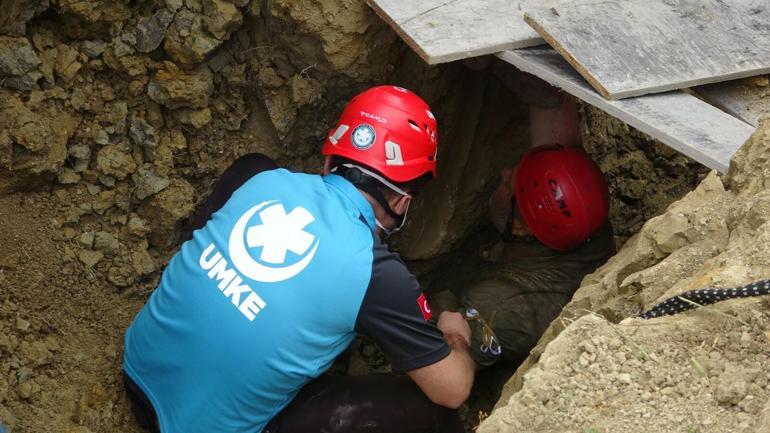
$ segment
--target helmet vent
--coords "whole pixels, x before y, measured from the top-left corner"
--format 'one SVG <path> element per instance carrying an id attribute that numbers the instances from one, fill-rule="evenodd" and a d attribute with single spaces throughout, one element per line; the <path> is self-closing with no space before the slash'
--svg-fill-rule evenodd
<path id="1" fill-rule="evenodd" d="M 572 214 L 568 207 L 562 190 L 557 181 L 551 178 L 548 183 L 550 191 L 552 195 L 554 200 L 558 205 L 560 212 L 566 217 L 571 218 Z"/>
<path id="2" fill-rule="evenodd" d="M 343 135 L 349 129 L 348 125 L 341 124 L 336 130 L 329 138 L 329 139 L 332 143 L 336 145 Z"/>
<path id="3" fill-rule="evenodd" d="M 422 131 L 417 123 L 413 120 L 409 119 L 408 121 L 410 125 L 415 131 L 422 132 Z"/>

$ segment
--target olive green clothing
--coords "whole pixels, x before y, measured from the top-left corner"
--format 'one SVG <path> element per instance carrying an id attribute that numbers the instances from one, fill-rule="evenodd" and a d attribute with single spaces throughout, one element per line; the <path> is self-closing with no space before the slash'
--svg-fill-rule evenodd
<path id="1" fill-rule="evenodd" d="M 466 311 L 466 318 L 472 318 L 475 309 L 483 320 L 469 320 L 473 333 L 471 352 L 475 360 L 482 365 L 492 365 L 498 358 L 489 347 L 495 343 L 490 341 L 489 331 L 485 339 L 483 321 L 490 326 L 502 350 L 501 358 L 511 360 L 520 359 L 528 354 L 542 334 L 570 300 L 584 277 L 606 261 L 615 252 L 612 232 L 609 225 L 605 225 L 594 237 L 578 248 L 564 252 L 555 251 L 544 246 L 527 246 L 535 249 L 535 254 L 485 266 L 471 284 L 467 285 L 460 294 L 460 301 Z"/>

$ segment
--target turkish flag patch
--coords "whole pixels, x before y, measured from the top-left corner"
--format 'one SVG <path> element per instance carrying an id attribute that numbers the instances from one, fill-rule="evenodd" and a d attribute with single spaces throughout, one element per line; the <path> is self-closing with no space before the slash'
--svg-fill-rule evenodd
<path id="1" fill-rule="evenodd" d="M 425 296 L 422 292 L 417 299 L 417 303 L 423 316 L 426 321 L 430 319 L 432 315 L 431 309 Z"/>

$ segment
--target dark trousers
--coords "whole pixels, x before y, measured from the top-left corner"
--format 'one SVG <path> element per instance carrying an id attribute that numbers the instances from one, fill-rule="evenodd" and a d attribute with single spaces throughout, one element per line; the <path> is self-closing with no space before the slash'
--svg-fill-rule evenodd
<path id="1" fill-rule="evenodd" d="M 324 375 L 305 385 L 292 402 L 269 423 L 264 433 L 353 433 L 357 432 L 378 433 L 465 433 L 464 427 L 456 411 L 432 403 L 409 377 L 388 375 L 352 376 Z"/>
<path id="2" fill-rule="evenodd" d="M 265 429 L 264 433 L 349 433 L 358 432 L 379 433 L 465 433 L 464 427 L 457 412 L 432 403 L 409 377 L 389 375 L 355 376 L 323 375 L 305 385 L 291 403 L 271 421 Z M 278 168 L 273 160 L 261 154 L 249 154 L 238 159 L 223 173 L 206 201 L 201 205 L 192 225 L 193 230 L 202 228 L 215 212 L 222 207 L 236 189 L 259 172 Z M 158 433 L 157 417 L 151 403 L 136 384 L 124 373 L 124 380 L 134 413 L 140 425 L 154 433 Z"/>
<path id="3" fill-rule="evenodd" d="M 124 385 L 131 403 L 131 409 L 139 425 L 153 433 L 159 433 L 159 428 L 156 413 L 151 403 L 144 393 L 134 381 L 123 371 L 123 377 Z"/>
<path id="4" fill-rule="evenodd" d="M 388 375 L 353 376 L 323 375 L 304 386 L 291 403 L 269 422 L 263 433 L 353 433 L 357 432 L 378 433 L 465 433 L 464 427 L 457 412 L 432 403 L 409 377 Z M 124 381 L 132 406 L 132 410 L 139 425 L 153 433 L 159 433 L 156 414 L 150 402 L 138 386 L 124 372 Z"/>

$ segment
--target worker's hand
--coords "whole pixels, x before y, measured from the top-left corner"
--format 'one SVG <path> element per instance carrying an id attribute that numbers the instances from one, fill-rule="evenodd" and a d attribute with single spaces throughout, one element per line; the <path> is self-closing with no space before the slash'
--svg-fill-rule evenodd
<path id="1" fill-rule="evenodd" d="M 470 345 L 470 341 L 472 333 L 470 328 L 467 322 L 461 313 L 457 312 L 444 311 L 439 316 L 437 327 L 445 334 L 451 334 L 458 335 L 464 338 L 467 344 Z"/>
<path id="2" fill-rule="evenodd" d="M 498 186 L 491 196 L 489 202 L 489 215 L 492 222 L 501 233 L 505 230 L 506 224 L 512 211 L 511 199 L 514 194 L 514 175 L 515 169 L 506 168 L 500 171 L 501 178 Z"/>

